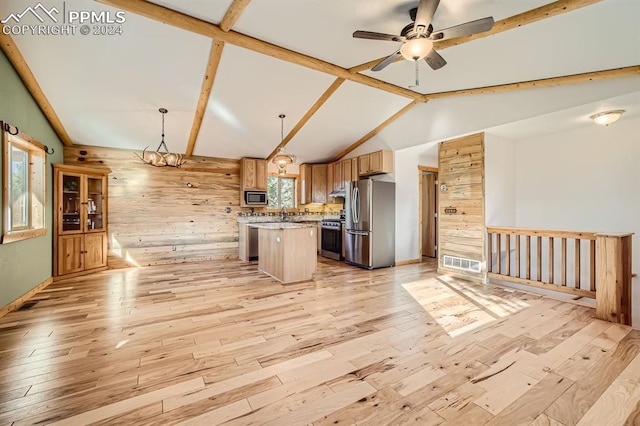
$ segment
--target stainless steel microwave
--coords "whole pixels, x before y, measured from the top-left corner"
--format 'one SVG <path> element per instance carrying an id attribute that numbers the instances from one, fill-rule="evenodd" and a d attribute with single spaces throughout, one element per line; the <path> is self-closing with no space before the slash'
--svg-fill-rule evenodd
<path id="1" fill-rule="evenodd" d="M 267 195 L 267 191 L 244 191 L 244 198 L 245 204 L 250 205 L 268 205 Z"/>

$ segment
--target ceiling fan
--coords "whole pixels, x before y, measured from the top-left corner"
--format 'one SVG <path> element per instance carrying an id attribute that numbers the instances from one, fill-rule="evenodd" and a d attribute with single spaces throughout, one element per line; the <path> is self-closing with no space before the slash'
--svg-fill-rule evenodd
<path id="1" fill-rule="evenodd" d="M 433 42 L 441 40 L 466 36 L 487 31 L 493 27 L 494 21 L 492 17 L 483 18 L 440 30 L 434 31 L 431 22 L 441 0 L 420 0 L 417 8 L 412 8 L 409 12 L 412 22 L 405 26 L 399 35 L 388 34 L 358 30 L 353 33 L 353 38 L 402 42 L 402 46 L 396 51 L 381 61 L 373 67 L 371 71 L 380 71 L 393 62 L 401 55 L 406 59 L 415 61 L 417 67 L 417 60 L 424 59 L 433 70 L 441 69 L 447 63 L 442 56 L 433 49 Z"/>

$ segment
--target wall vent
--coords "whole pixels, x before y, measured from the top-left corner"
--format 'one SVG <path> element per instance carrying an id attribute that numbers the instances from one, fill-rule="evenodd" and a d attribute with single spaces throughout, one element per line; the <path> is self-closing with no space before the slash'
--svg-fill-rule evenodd
<path id="1" fill-rule="evenodd" d="M 443 266 L 455 269 L 473 272 L 481 273 L 481 266 L 480 261 L 468 259 L 446 255 L 443 255 Z"/>

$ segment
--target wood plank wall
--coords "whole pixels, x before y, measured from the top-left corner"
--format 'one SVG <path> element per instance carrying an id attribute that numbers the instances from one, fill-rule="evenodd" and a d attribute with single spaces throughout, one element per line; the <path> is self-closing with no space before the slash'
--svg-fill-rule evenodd
<path id="1" fill-rule="evenodd" d="M 438 225 L 439 229 L 438 256 L 438 270 L 447 273 L 454 273 L 472 280 L 484 282 L 486 277 L 485 256 L 484 186 L 484 134 L 477 134 L 441 143 L 439 149 Z M 462 271 L 445 267 L 442 260 L 444 255 L 448 255 L 480 261 L 483 270 L 479 273 Z M 456 208 L 456 213 L 446 213 L 444 209 Z M 441 184 L 446 184 L 447 191 L 440 190 Z"/>
<path id="2" fill-rule="evenodd" d="M 84 146 L 65 147 L 64 163 L 68 164 L 111 169 L 108 184 L 109 197 L 108 226 L 110 253 L 133 264 L 148 265 L 200 260 L 238 258 L 238 227 L 236 218 L 239 208 L 239 160 L 192 156 L 180 169 L 169 167 L 156 167 L 145 164 L 135 155 L 136 151 Z M 229 206 L 230 212 L 224 211 Z"/>

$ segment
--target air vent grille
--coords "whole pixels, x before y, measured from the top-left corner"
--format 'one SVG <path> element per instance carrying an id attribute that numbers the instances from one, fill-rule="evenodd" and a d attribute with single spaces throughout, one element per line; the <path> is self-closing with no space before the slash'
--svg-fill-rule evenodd
<path id="1" fill-rule="evenodd" d="M 446 255 L 443 255 L 443 266 L 455 269 L 473 272 L 481 272 L 481 266 L 480 261 L 468 259 Z"/>

